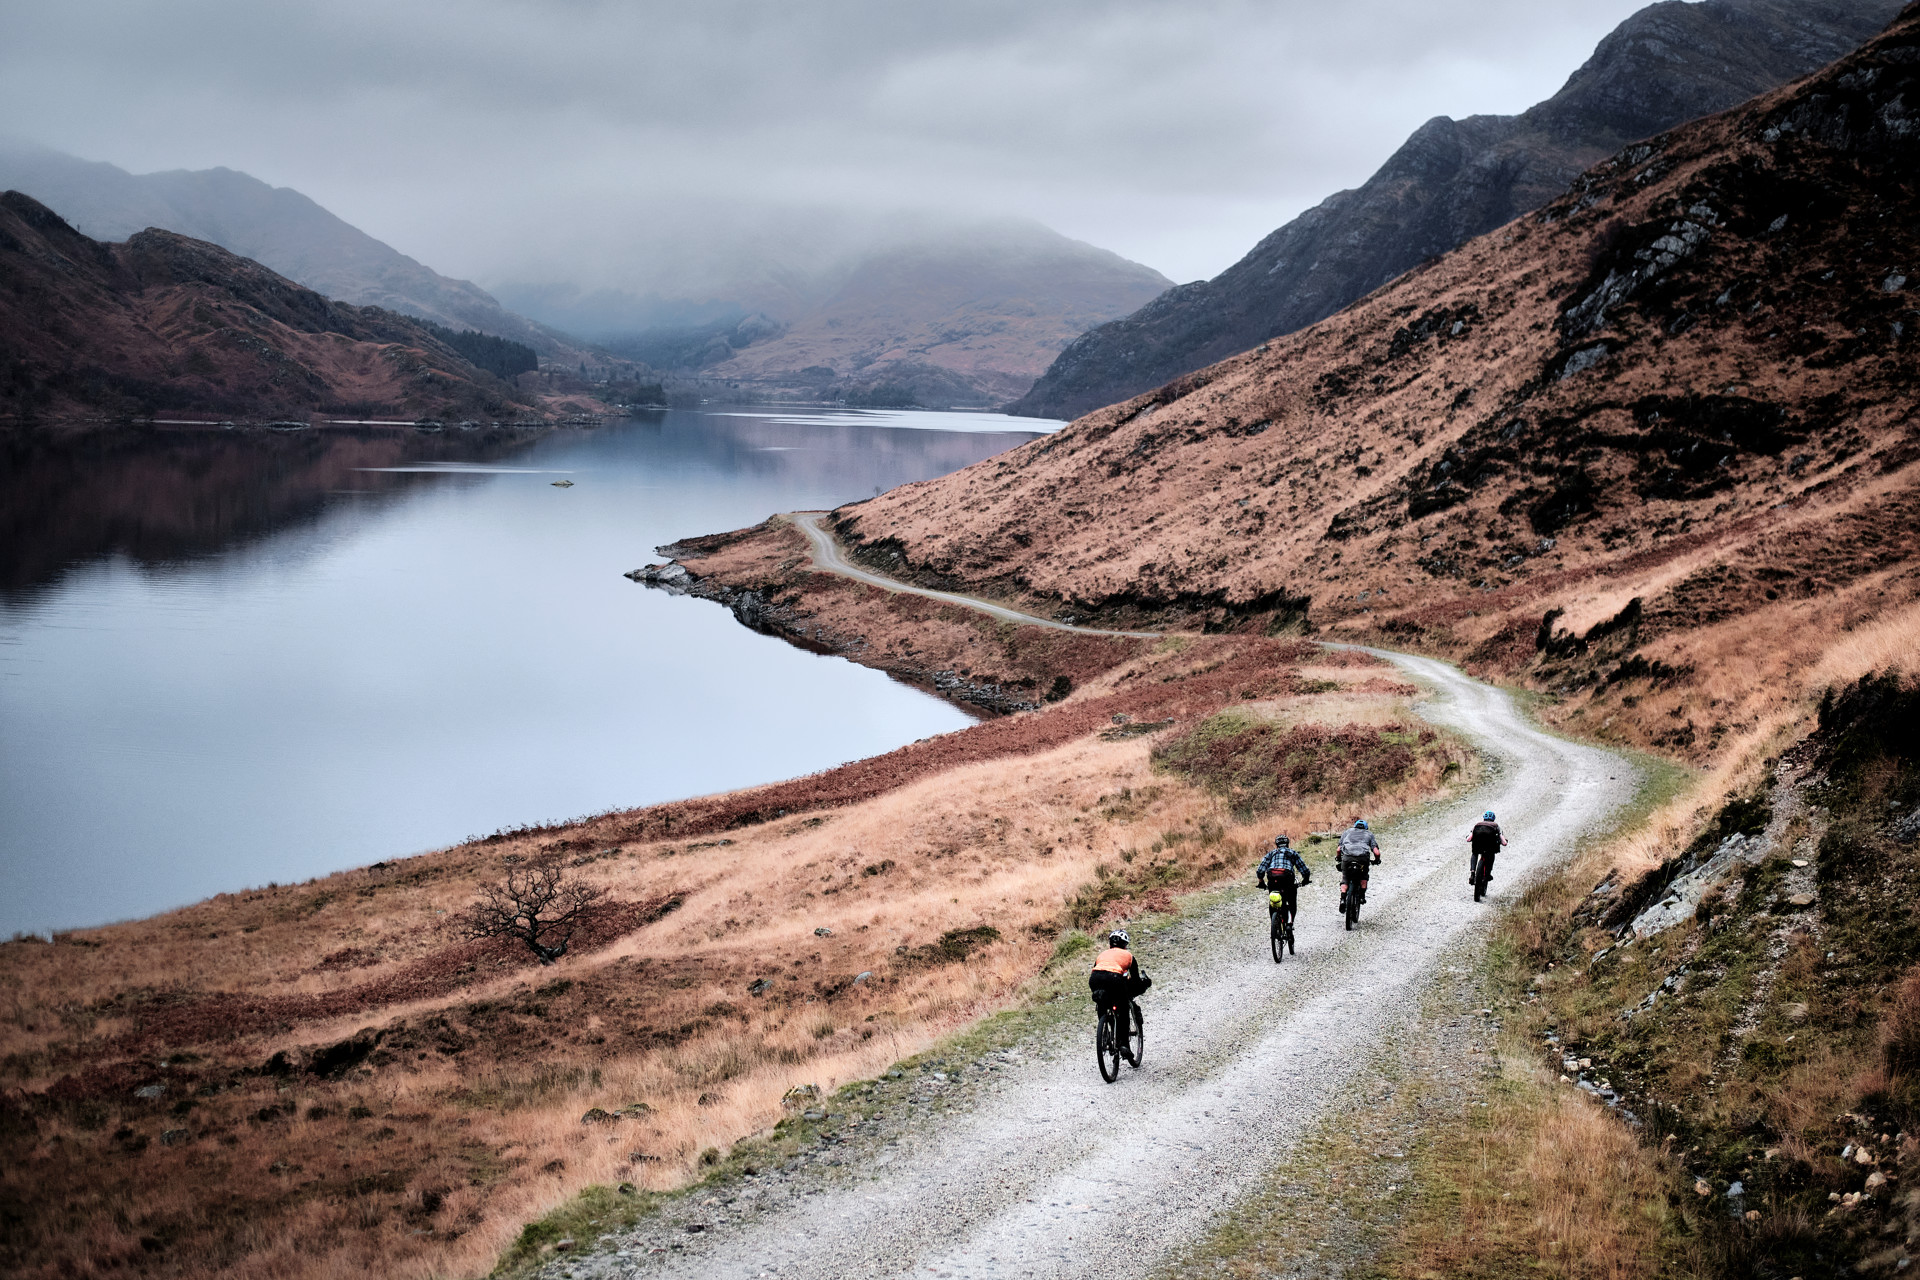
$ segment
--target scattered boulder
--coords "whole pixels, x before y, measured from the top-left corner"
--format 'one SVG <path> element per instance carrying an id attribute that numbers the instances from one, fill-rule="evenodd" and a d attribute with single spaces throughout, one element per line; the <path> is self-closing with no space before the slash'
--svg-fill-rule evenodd
<path id="1" fill-rule="evenodd" d="M 166 1085 L 159 1083 L 152 1083 L 136 1089 L 133 1096 L 143 1100 L 157 1100 L 166 1093 Z"/>
<path id="2" fill-rule="evenodd" d="M 814 931 L 815 936 L 824 937 L 829 937 L 833 936 L 833 929 L 823 926 L 817 927 Z"/>
<path id="3" fill-rule="evenodd" d="M 770 979 L 760 978 L 749 984 L 748 989 L 749 994 L 758 996 L 769 990 L 774 985 Z"/>
<path id="4" fill-rule="evenodd" d="M 820 1098 L 820 1088 L 814 1084 L 792 1086 L 782 1097 L 782 1105 L 786 1110 L 801 1110 Z"/>
<path id="5" fill-rule="evenodd" d="M 588 1125 L 601 1125 L 614 1123 L 618 1120 L 618 1116 L 601 1108 L 595 1107 L 585 1112 L 581 1118 L 581 1123 Z"/>

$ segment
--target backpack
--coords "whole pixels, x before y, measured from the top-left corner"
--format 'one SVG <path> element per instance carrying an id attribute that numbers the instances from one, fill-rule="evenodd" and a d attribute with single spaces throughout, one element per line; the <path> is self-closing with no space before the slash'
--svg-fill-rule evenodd
<path id="1" fill-rule="evenodd" d="M 1342 864 L 1361 862 L 1371 863 L 1373 837 L 1371 831 L 1351 828 L 1340 837 L 1338 858 Z"/>
<path id="2" fill-rule="evenodd" d="M 1498 825 L 1483 820 L 1475 824 L 1472 830 L 1472 851 L 1477 854 L 1485 854 L 1496 853 L 1500 846 L 1501 834 Z"/>

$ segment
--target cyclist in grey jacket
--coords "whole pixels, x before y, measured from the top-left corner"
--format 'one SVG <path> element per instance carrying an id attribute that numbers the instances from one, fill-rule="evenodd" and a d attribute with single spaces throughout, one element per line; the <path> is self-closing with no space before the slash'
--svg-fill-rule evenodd
<path id="1" fill-rule="evenodd" d="M 1368 880 L 1366 867 L 1380 863 L 1380 847 L 1366 820 L 1355 816 L 1352 826 L 1339 837 L 1337 860 L 1347 881 L 1357 885 L 1360 903 L 1365 903 Z M 1344 896 L 1339 908 L 1344 912 Z"/>

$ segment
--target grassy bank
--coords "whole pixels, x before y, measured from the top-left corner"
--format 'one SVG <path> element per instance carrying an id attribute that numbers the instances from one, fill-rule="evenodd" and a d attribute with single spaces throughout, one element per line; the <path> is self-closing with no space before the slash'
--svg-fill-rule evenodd
<path id="1" fill-rule="evenodd" d="M 1836 688 L 1811 735 L 1774 755 L 1691 776 L 1657 765 L 1616 832 L 1594 842 L 1562 873 L 1533 886 L 1502 916 L 1485 961 L 1486 992 L 1502 1023 L 1503 1072 L 1481 1107 L 1425 1132 L 1417 1168 L 1419 1192 L 1397 1236 L 1372 1265 L 1397 1278 L 1501 1276 L 1520 1271 L 1558 1277 L 1833 1276 L 1899 1269 L 1920 1229 L 1913 1196 L 1901 1190 L 1916 1155 L 1920 1069 L 1920 944 L 1911 925 L 1920 872 L 1913 807 L 1920 802 L 1919 694 L 1912 683 L 1883 675 Z M 1706 867 L 1717 851 L 1729 865 L 1708 878 L 1698 908 L 1659 932 L 1625 933 L 1622 926 Z"/>

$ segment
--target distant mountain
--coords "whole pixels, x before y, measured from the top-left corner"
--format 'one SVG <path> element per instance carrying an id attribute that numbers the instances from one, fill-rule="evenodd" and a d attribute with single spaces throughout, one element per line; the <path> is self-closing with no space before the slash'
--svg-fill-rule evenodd
<path id="1" fill-rule="evenodd" d="M 456 330 L 472 330 L 525 343 L 545 355 L 573 364 L 584 355 L 571 339 L 503 308 L 491 295 L 470 282 L 447 278 L 350 225 L 298 191 L 273 187 L 234 169 L 178 170 L 136 175 L 114 166 L 15 141 L 0 141 L 0 187 L 22 191 L 58 212 L 78 230 L 97 240 L 120 241 L 152 226 L 215 243 L 331 298 L 361 306 L 374 306 L 436 322 Z"/>
<path id="2" fill-rule="evenodd" d="M 532 412 L 507 383 L 478 368 L 421 321 L 384 310 L 338 303 L 216 245 L 162 230 L 143 230 L 120 244 L 87 238 L 34 198 L 9 190 L 0 196 L 0 416 L 52 416 L 90 410 L 116 414 L 215 413 L 225 416 L 306 419 L 308 415 L 495 418 Z"/>
<path id="3" fill-rule="evenodd" d="M 1218 278 L 1172 288 L 1135 313 L 1089 331 L 1068 346 L 1010 412 L 1068 419 L 1126 398 L 1330 315 L 1417 265 L 1560 195 L 1575 176 L 1632 141 L 1718 111 L 1813 72 L 1879 33 L 1901 9 L 1903 0 L 1667 0 L 1642 9 L 1615 29 L 1555 96 L 1518 116 L 1437 117 L 1426 124 L 1360 189 L 1340 192 L 1273 233 Z"/>
<path id="4" fill-rule="evenodd" d="M 1087 327 L 1126 313 L 1165 289 L 1169 281 L 1151 269 L 1023 220 L 917 228 L 911 234 L 882 237 L 861 252 L 809 271 L 793 268 L 732 307 L 714 304 L 709 317 L 625 336 L 600 335 L 607 347 L 657 367 L 676 368 L 777 393 L 845 399 L 858 403 L 916 403 L 928 406 L 999 404 L 1023 393 L 1060 350 Z M 555 293 L 555 302 L 601 316 L 661 314 L 659 300 Z"/>

